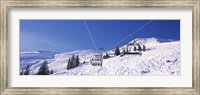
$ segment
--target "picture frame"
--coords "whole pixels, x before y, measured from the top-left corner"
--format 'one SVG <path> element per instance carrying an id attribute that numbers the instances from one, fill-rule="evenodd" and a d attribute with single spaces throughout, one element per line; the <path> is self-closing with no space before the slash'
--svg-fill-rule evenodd
<path id="1" fill-rule="evenodd" d="M 115 94 L 123 94 L 144 95 L 148 94 L 157 95 L 181 95 L 185 94 L 190 95 L 200 95 L 200 80 L 199 76 L 200 72 L 200 57 L 199 53 L 200 45 L 200 33 L 199 35 L 200 27 L 200 1 L 198 0 L 149 0 L 145 1 L 135 0 L 130 1 L 128 0 L 113 0 L 115 1 L 107 0 L 86 0 L 88 1 L 78 0 L 75 1 L 71 0 L 26 0 L 28 1 L 20 0 L 1 0 L 0 4 L 1 8 L 0 27 L 1 25 L 0 34 L 0 43 L 1 47 L 0 52 L 1 52 L 0 61 L 0 91 L 1 95 L 20 94 L 18 95 L 41 94 L 49 94 L 47 95 L 56 94 L 93 94 L 108 94 L 106 95 Z M 16 87 L 8 87 L 8 81 L 9 83 L 8 74 L 9 52 L 8 27 L 8 13 L 9 9 L 14 8 L 144 8 L 142 7 L 149 8 L 192 8 L 192 15 L 193 19 L 192 24 L 193 29 L 192 32 L 192 44 L 193 42 L 192 51 L 192 87 L 28 87 L 24 88 Z"/>

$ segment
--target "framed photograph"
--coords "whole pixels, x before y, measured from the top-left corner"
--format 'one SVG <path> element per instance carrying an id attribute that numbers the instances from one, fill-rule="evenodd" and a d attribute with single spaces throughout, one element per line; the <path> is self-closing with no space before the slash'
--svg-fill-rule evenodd
<path id="1" fill-rule="evenodd" d="M 122 94 L 144 95 L 148 94 L 157 95 L 163 94 L 176 95 L 200 95 L 200 81 L 199 77 L 200 59 L 199 51 L 200 47 L 199 21 L 200 15 L 200 0 L 176 0 L 172 1 L 166 0 L 155 0 L 141 1 L 135 0 L 131 1 L 127 0 L 118 0 L 112 1 L 106 0 L 92 1 L 94 0 L 85 1 L 55 0 L 26 1 L 20 0 L 5 0 L 1 1 L 0 40 L 1 47 L 0 68 L 1 71 L 0 76 L 0 91 L 1 95 L 19 94 L 21 95 L 26 94 L 46 94 L 50 95 L 61 94 Z"/>

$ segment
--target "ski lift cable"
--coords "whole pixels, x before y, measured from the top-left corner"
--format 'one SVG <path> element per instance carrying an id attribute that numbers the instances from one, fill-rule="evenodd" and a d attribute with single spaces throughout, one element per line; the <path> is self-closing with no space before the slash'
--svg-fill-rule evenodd
<path id="1" fill-rule="evenodd" d="M 88 33 L 92 42 L 95 49 L 97 50 L 97 48 L 93 38 L 91 33 L 85 20 L 84 21 L 85 25 Z"/>
<path id="2" fill-rule="evenodd" d="M 120 43 L 127 39 L 128 38 L 135 34 L 140 30 L 152 22 L 154 20 L 151 20 L 145 24 L 141 27 L 134 31 L 130 34 L 115 44 L 109 48 L 108 49 L 108 50 L 111 49 L 116 46 Z"/>

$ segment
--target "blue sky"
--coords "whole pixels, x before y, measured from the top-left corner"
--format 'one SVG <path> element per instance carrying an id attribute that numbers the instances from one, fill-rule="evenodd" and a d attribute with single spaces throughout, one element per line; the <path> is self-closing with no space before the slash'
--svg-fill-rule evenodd
<path id="1" fill-rule="evenodd" d="M 62 52 L 78 50 L 90 49 L 94 49 L 94 47 L 91 40 L 85 24 L 83 20 L 20 20 L 20 51 L 49 51 Z M 151 20 L 86 20 L 86 22 L 88 26 L 97 48 L 102 48 L 107 49 L 109 48 L 124 38 L 150 21 Z M 153 37 L 163 39 L 169 39 L 180 40 L 180 20 L 154 20 L 151 22 L 143 28 L 138 31 L 134 36 L 136 38 L 149 38 Z M 120 46 L 125 44 L 129 42 L 132 38 L 130 37 L 125 40 L 116 46 Z"/>

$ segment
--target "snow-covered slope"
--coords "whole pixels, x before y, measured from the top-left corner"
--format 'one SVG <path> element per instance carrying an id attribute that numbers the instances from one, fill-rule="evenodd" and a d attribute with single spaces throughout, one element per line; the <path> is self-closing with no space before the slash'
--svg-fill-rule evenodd
<path id="1" fill-rule="evenodd" d="M 20 70 L 24 69 L 27 65 L 28 63 L 30 66 L 35 65 L 39 63 L 41 63 L 41 61 L 48 59 L 53 59 L 55 54 L 57 54 L 55 52 L 45 51 L 36 51 L 32 52 L 21 52 L 20 55 Z"/>
<path id="2" fill-rule="evenodd" d="M 152 37 L 153 38 L 137 38 L 129 42 L 129 43 L 133 43 L 133 42 L 137 43 L 148 44 L 154 44 L 158 43 L 171 42 L 175 40 L 169 39 L 160 39 Z"/>
<path id="3" fill-rule="evenodd" d="M 79 55 L 80 59 L 81 57 L 80 62 L 87 61 L 89 61 L 94 51 L 92 50 L 77 50 L 79 51 L 67 52 L 62 53 L 46 52 L 24 52 L 20 53 L 20 70 L 24 69 L 27 65 L 28 63 L 31 67 L 30 68 L 30 73 L 33 74 L 37 73 L 40 67 L 46 59 L 47 62 L 48 60 L 48 65 L 50 70 L 53 70 L 55 72 L 63 70 L 65 70 L 67 66 L 68 59 L 73 55 Z"/>
<path id="4" fill-rule="evenodd" d="M 92 57 L 94 51 L 92 50 L 80 50 L 71 52 L 57 53 L 49 53 L 53 55 L 52 56 L 47 55 L 42 55 L 42 58 L 35 58 L 38 54 L 36 51 L 36 55 L 31 58 L 30 54 L 31 53 L 21 53 L 20 56 L 22 60 L 20 61 L 20 66 L 22 70 L 24 66 L 25 65 L 21 65 L 21 64 L 25 64 L 29 62 L 31 63 L 32 61 L 31 70 L 31 74 L 35 74 L 45 59 L 49 62 L 48 67 L 54 71 L 54 75 L 180 75 L 181 72 L 180 67 L 180 41 L 175 41 L 169 40 L 161 41 L 155 38 L 149 38 L 147 39 L 137 39 L 137 43 L 145 43 L 147 50 L 148 51 L 142 52 L 142 56 L 138 55 L 127 55 L 120 57 L 121 56 L 116 56 L 108 58 L 103 60 L 103 66 L 92 66 L 90 62 L 90 58 Z M 69 70 L 66 70 L 68 59 L 73 55 L 79 55 L 81 64 L 77 67 Z M 41 55 L 40 51 L 38 55 Z M 30 58 L 27 58 L 28 55 Z M 48 56 L 48 58 L 44 58 L 47 57 Z M 85 63 L 82 62 L 85 61 Z"/>

